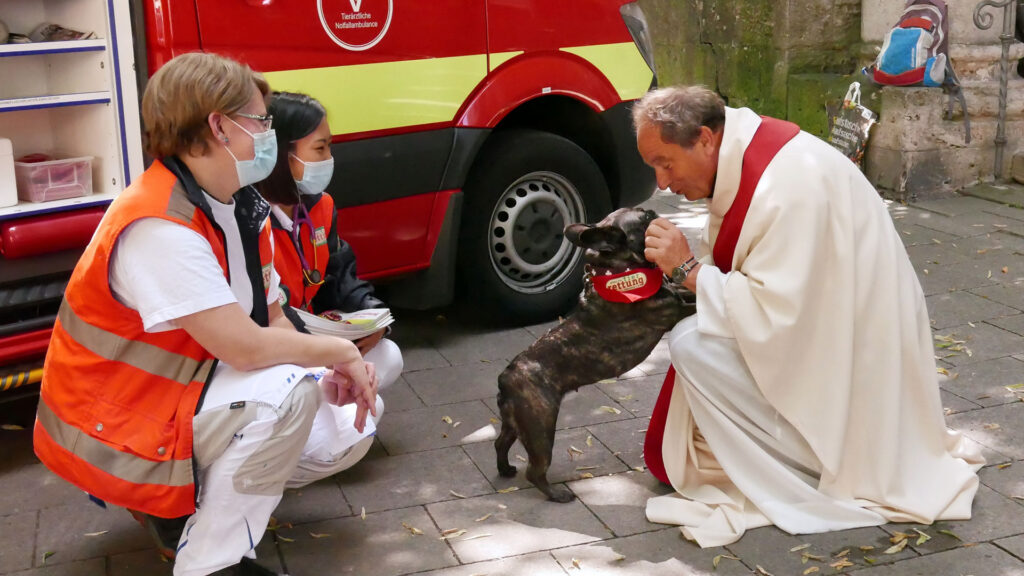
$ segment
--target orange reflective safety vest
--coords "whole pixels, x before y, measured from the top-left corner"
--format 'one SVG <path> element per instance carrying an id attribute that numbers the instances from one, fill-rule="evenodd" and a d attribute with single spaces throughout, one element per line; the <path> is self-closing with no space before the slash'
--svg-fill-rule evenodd
<path id="1" fill-rule="evenodd" d="M 121 232 L 134 221 L 148 217 L 162 218 L 194 230 L 208 240 L 227 278 L 228 268 L 222 232 L 195 202 L 202 193 L 182 164 L 171 158 L 166 166 L 158 160 L 111 204 L 70 278 L 45 359 L 38 412 L 34 432 L 34 451 L 46 466 L 61 477 L 101 500 L 160 517 L 179 517 L 195 512 L 195 481 L 192 421 L 216 359 L 182 329 L 146 334 L 140 315 L 113 297 L 108 280 L 111 253 Z M 274 260 L 269 222 L 258 232 L 260 264 L 266 278 Z M 189 184 L 184 184 L 167 166 L 180 166 Z"/>
<path id="2" fill-rule="evenodd" d="M 309 210 L 309 223 L 300 218 L 292 221 L 293 233 L 275 225 L 273 230 L 275 245 L 274 266 L 281 279 L 281 284 L 288 299 L 285 304 L 311 312 L 311 303 L 326 277 L 327 266 L 330 255 L 327 238 L 330 233 L 334 208 L 333 198 L 324 192 Z"/>

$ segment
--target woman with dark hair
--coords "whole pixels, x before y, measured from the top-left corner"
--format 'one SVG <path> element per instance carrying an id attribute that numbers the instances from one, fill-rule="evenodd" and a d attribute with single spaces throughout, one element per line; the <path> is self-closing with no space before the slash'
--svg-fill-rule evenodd
<path id="1" fill-rule="evenodd" d="M 300 93 L 274 92 L 268 110 L 273 117 L 278 145 L 278 160 L 271 175 L 258 186 L 262 194 L 271 204 L 271 219 L 275 243 L 275 268 L 280 276 L 281 303 L 313 313 L 335 310 L 346 312 L 386 306 L 374 294 L 372 284 L 357 278 L 355 256 L 351 248 L 338 234 L 336 212 L 332 197 L 324 192 L 333 174 L 334 163 L 330 148 L 331 134 L 324 107 L 312 97 Z M 403 365 L 401 352 L 393 341 L 384 338 L 386 328 L 355 342 L 365 359 L 375 365 L 381 389 L 397 380 Z M 293 314 L 292 319 L 301 331 L 305 328 Z"/>

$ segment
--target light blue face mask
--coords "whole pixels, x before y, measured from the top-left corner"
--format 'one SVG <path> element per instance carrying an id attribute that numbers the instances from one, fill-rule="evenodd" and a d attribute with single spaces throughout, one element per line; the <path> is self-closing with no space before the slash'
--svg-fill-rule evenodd
<path id="1" fill-rule="evenodd" d="M 295 180 L 295 182 L 300 194 L 313 195 L 323 192 L 331 181 L 333 175 L 334 165 L 334 161 L 332 157 L 322 161 L 308 162 L 302 160 L 292 153 L 290 156 L 299 162 L 304 166 L 302 179 Z"/>
<path id="2" fill-rule="evenodd" d="M 240 187 L 244 187 L 262 181 L 270 175 L 276 163 L 277 157 L 277 142 L 274 129 L 270 129 L 264 132 L 253 134 L 229 117 L 227 118 L 253 138 L 254 158 L 250 160 L 238 160 L 228 147 L 224 144 L 228 152 L 234 159 Z"/>

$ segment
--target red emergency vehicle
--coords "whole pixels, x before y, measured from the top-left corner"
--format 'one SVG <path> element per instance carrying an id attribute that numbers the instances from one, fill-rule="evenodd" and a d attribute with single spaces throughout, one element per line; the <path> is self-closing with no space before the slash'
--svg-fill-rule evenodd
<path id="1" fill-rule="evenodd" d="M 599 219 L 614 207 L 642 203 L 654 190 L 653 174 L 638 157 L 629 114 L 630 104 L 656 83 L 651 42 L 645 18 L 636 3 L 623 0 L 302 0 L 132 0 L 134 45 L 140 95 L 147 77 L 173 56 L 190 51 L 209 51 L 235 58 L 264 73 L 273 89 L 304 92 L 322 101 L 329 113 L 336 170 L 329 191 L 339 209 L 338 227 L 357 255 L 360 275 L 382 286 L 390 305 L 423 309 L 451 303 L 459 285 L 478 306 L 494 305 L 525 321 L 549 318 L 569 308 L 581 288 L 581 254 L 561 237 L 564 224 Z M 0 278 L 0 365 L 41 357 L 71 264 L 66 249 L 83 247 L 103 208 L 31 216 L 36 227 L 60 216 L 60 228 L 28 237 L 39 245 L 12 251 L 27 255 L 18 265 L 38 262 L 39 269 L 6 283 Z M 19 226 L 19 219 L 0 219 L 0 235 Z M 58 262 L 44 257 L 51 246 L 66 251 Z M 53 242 L 70 232 L 75 240 Z"/>

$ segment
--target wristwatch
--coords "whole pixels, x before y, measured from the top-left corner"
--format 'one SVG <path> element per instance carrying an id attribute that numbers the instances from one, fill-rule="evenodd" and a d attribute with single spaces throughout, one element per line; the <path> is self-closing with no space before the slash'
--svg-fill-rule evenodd
<path id="1" fill-rule="evenodd" d="M 682 285 L 690 272 L 697 266 L 698 262 L 692 255 L 691 257 L 678 267 L 673 268 L 670 277 L 673 283 Z"/>

